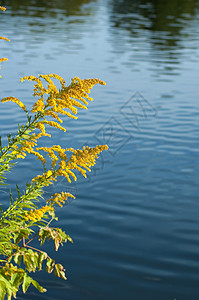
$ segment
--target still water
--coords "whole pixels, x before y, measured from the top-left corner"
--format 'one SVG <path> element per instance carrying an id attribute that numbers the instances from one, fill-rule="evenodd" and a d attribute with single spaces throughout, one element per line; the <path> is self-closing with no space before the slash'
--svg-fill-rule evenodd
<path id="1" fill-rule="evenodd" d="M 1 55 L 10 59 L 1 66 L 1 97 L 14 96 L 22 100 L 30 107 L 33 103 L 31 83 L 20 83 L 19 78 L 28 75 L 56 73 L 62 76 L 70 83 L 70 79 L 75 76 L 82 78 L 99 78 L 107 82 L 107 86 L 96 86 L 91 93 L 95 101 L 90 103 L 88 111 L 79 111 L 79 120 L 65 120 L 65 125 L 68 129 L 67 134 L 55 133 L 53 142 L 64 147 L 80 147 L 84 145 L 109 144 L 109 150 L 101 156 L 87 180 L 80 178 L 79 182 L 70 184 L 63 179 L 46 191 L 46 195 L 60 190 L 72 192 L 77 198 L 58 211 L 60 225 L 74 240 L 74 244 L 66 244 L 58 253 L 54 253 L 52 244 L 48 244 L 45 249 L 66 267 L 67 282 L 41 271 L 37 276 L 39 282 L 49 290 L 46 294 L 39 294 L 32 288 L 26 296 L 20 293 L 18 299 L 77 300 L 106 299 L 123 300 L 199 300 L 199 114 L 199 25 L 199 0 L 168 1 L 126 0 L 66 1 L 9 0 L 0 2 L 7 7 L 7 11 L 0 16 L 0 32 L 11 39 L 11 43 L 1 41 Z M 0 131 L 4 140 L 8 132 L 14 133 L 18 123 L 22 123 L 25 118 L 22 112 L 12 103 L 0 105 Z M 34 158 L 30 157 L 16 166 L 13 174 L 8 176 L 13 192 L 16 179 L 19 186 L 23 189 L 25 182 L 41 172 L 41 166 L 34 164 Z M 6 187 L 1 194 L 1 203 L 8 203 L 8 191 Z M 46 138 L 42 145 L 49 146 L 51 141 Z"/>

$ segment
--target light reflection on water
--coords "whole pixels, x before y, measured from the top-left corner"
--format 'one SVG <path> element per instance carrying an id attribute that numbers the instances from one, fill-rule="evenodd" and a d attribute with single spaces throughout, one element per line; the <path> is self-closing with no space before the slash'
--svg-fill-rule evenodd
<path id="1" fill-rule="evenodd" d="M 1 15 L 0 24 L 0 31 L 11 39 L 11 43 L 1 42 L 2 56 L 7 56 L 10 60 L 2 65 L 1 98 L 10 95 L 22 99 L 30 107 L 33 101 L 30 83 L 19 84 L 19 77 L 30 74 L 47 73 L 58 73 L 70 82 L 70 78 L 76 75 L 82 78 L 97 77 L 108 82 L 106 87 L 96 87 L 92 93 L 95 101 L 90 103 L 88 111 L 80 111 L 78 121 L 66 120 L 67 134 L 56 134 L 54 143 L 64 146 L 80 147 L 85 144 L 94 145 L 100 143 L 108 143 L 111 149 L 102 155 L 86 182 L 81 177 L 78 183 L 69 184 L 63 179 L 48 190 L 47 194 L 62 189 L 76 194 L 77 199 L 68 204 L 64 209 L 58 209 L 60 225 L 74 238 L 74 245 L 69 244 L 54 255 L 51 246 L 47 245 L 47 250 L 66 266 L 68 281 L 64 282 L 42 272 L 38 274 L 39 281 L 48 289 L 48 294 L 39 296 L 32 288 L 27 296 L 20 294 L 19 299 L 125 299 L 173 299 L 198 299 L 199 250 L 198 187 L 199 169 L 198 165 L 199 149 L 198 63 L 199 53 L 198 23 L 199 17 L 199 1 L 171 1 L 106 1 L 12 1 L 7 2 L 7 12 Z M 12 104 L 5 104 L 1 106 L 0 119 L 1 133 L 5 142 L 7 132 L 15 132 L 16 124 L 24 121 L 24 115 Z M 26 180 L 42 171 L 40 165 L 35 165 L 31 157 L 16 167 L 13 174 L 8 176 L 13 188 L 18 177 L 18 183 L 22 188 Z M 5 188 L 1 201 L 6 205 L 8 192 Z M 50 145 L 51 141 L 46 139 L 42 145 Z"/>

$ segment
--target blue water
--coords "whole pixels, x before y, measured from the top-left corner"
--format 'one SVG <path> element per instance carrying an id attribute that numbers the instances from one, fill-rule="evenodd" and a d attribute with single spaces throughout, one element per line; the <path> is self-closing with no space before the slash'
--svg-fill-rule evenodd
<path id="1" fill-rule="evenodd" d="M 64 77 L 69 85 L 71 77 L 90 78 L 97 77 L 107 82 L 106 86 L 96 86 L 91 93 L 94 98 L 87 111 L 80 111 L 78 120 L 65 120 L 64 124 L 68 129 L 66 134 L 54 131 L 53 141 L 47 138 L 43 141 L 43 145 L 59 144 L 63 147 L 69 146 L 78 148 L 84 145 L 109 144 L 109 150 L 101 155 L 96 166 L 86 180 L 80 177 L 79 182 L 70 184 L 62 179 L 46 191 L 46 197 L 51 193 L 62 190 L 76 194 L 76 199 L 70 202 L 63 208 L 58 209 L 59 225 L 74 239 L 74 244 L 67 244 L 55 254 L 51 242 L 44 247 L 48 252 L 66 267 L 67 282 L 43 271 L 34 275 L 49 292 L 40 294 L 32 287 L 26 295 L 19 293 L 18 299 L 89 300 L 93 299 L 156 300 L 198 300 L 199 288 L 199 105 L 199 68 L 199 1 L 147 1 L 143 0 L 131 1 L 124 0 L 68 1 L 0 1 L 8 10 L 0 16 L 0 33 L 10 38 L 11 42 L 1 41 L 1 55 L 9 58 L 8 62 L 2 63 L 1 74 L 1 98 L 8 96 L 18 97 L 30 108 L 33 102 L 31 83 L 20 83 L 20 76 L 55 73 Z M 25 120 L 23 113 L 13 104 L 1 104 L 0 117 L 0 130 L 4 143 L 8 132 L 15 132 L 18 124 Z M 23 189 L 25 182 L 41 172 L 41 164 L 36 165 L 32 156 L 16 165 L 13 173 L 7 176 L 13 190 L 16 182 Z M 8 202 L 8 188 L 1 192 L 1 202 L 5 207 Z"/>

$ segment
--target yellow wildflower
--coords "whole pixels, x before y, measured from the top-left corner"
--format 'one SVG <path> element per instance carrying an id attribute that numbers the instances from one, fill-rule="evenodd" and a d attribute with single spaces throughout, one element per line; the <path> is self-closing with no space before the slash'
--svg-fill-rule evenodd
<path id="1" fill-rule="evenodd" d="M 52 175 L 52 171 L 51 170 L 47 171 L 46 176 L 46 177 L 50 177 Z"/>
<path id="2" fill-rule="evenodd" d="M 42 134 L 45 135 L 45 126 L 42 122 L 38 122 L 36 126 L 37 128 L 41 130 Z"/>
<path id="3" fill-rule="evenodd" d="M 24 159 L 26 155 L 25 153 L 25 155 L 19 154 L 15 157 L 17 158 L 21 158 Z"/>
<path id="4" fill-rule="evenodd" d="M 51 198 L 47 200 L 47 204 L 48 202 L 53 203 L 53 202 L 57 204 L 61 207 L 63 206 L 62 203 L 64 204 L 65 202 L 68 198 L 69 197 L 75 199 L 75 196 L 69 193 L 63 192 L 59 193 L 56 193 L 51 196 Z"/>
<path id="5" fill-rule="evenodd" d="M 64 131 L 65 133 L 66 131 L 66 129 L 56 122 L 54 121 L 50 121 L 44 120 L 44 123 L 49 125 L 49 126 L 57 128 Z"/>
<path id="6" fill-rule="evenodd" d="M 8 41 L 10 41 L 10 39 L 4 37 L 0 37 L 0 39 Z"/>
<path id="7" fill-rule="evenodd" d="M 45 206 L 39 209 L 32 210 L 32 208 L 30 212 L 25 212 L 25 220 L 30 221 L 34 221 L 34 222 L 38 221 L 42 219 L 45 213 L 51 210 L 53 210 L 53 208 L 48 206 Z"/>
<path id="8" fill-rule="evenodd" d="M 88 147 L 83 147 L 83 149 L 81 151 L 80 149 L 73 151 L 73 153 L 68 163 L 67 168 L 71 170 L 75 169 L 82 173 L 83 176 L 86 177 L 86 173 L 85 169 L 88 169 L 86 170 L 90 171 L 90 167 L 94 165 L 95 163 L 96 158 L 97 158 L 101 151 L 109 149 L 107 145 L 100 145 L 93 148 Z"/>
<path id="9" fill-rule="evenodd" d="M 70 184 L 71 182 L 71 180 L 67 172 L 64 170 L 60 168 L 59 168 L 57 172 L 58 177 L 59 176 L 63 176 L 67 179 Z"/>
<path id="10" fill-rule="evenodd" d="M 42 160 L 42 163 L 46 164 L 46 160 L 45 159 L 41 154 L 37 152 L 32 150 L 31 153 L 35 155 L 41 162 Z"/>
<path id="11" fill-rule="evenodd" d="M 63 120 L 59 118 L 55 112 L 53 111 L 51 110 L 53 109 L 48 109 L 50 110 L 45 110 L 44 113 L 45 116 L 51 116 L 53 118 L 57 119 L 57 122 L 58 120 L 61 124 L 63 121 Z"/>
<path id="12" fill-rule="evenodd" d="M 30 75 L 32 76 L 26 76 L 22 78 L 21 77 L 21 82 L 23 82 L 25 80 L 32 81 L 36 79 L 37 77 Z"/>
<path id="13" fill-rule="evenodd" d="M 9 59 L 5 58 L 0 58 L 0 63 L 4 61 L 7 61 Z"/>
<path id="14" fill-rule="evenodd" d="M 39 98 L 33 106 L 32 113 L 40 111 L 44 113 L 45 116 L 49 115 L 53 118 L 57 119 L 62 124 L 62 120 L 59 118 L 58 114 L 66 115 L 72 118 L 77 119 L 76 115 L 77 113 L 77 107 L 87 109 L 86 105 L 88 105 L 88 100 L 92 101 L 93 99 L 88 96 L 92 87 L 96 84 L 100 84 L 105 85 L 105 82 L 98 79 L 88 79 L 82 80 L 77 77 L 73 78 L 71 84 L 67 87 L 65 86 L 65 82 L 62 77 L 55 74 L 49 74 L 45 75 L 33 76 L 28 76 L 21 78 L 22 83 L 25 80 L 35 81 L 36 83 L 34 86 L 34 96 L 39 96 Z M 51 78 L 59 80 L 61 84 L 61 90 L 59 91 L 54 83 Z M 55 122 L 48 125 L 61 129 L 65 131 L 60 125 Z M 47 88 L 44 88 L 41 79 L 45 80 L 47 84 Z M 46 100 L 46 105 L 44 102 L 43 95 L 48 93 L 48 97 Z M 72 113 L 68 112 L 69 109 Z M 79 102 L 80 100 L 83 104 Z"/>
<path id="15" fill-rule="evenodd" d="M 5 11 L 7 9 L 4 7 L 0 6 L 0 10 Z"/>
<path id="16" fill-rule="evenodd" d="M 35 104 L 34 104 L 32 109 L 31 112 L 33 113 L 38 111 L 43 112 L 44 112 L 44 106 L 45 108 L 44 101 L 43 97 L 42 97 L 40 98 L 39 98 Z"/>
<path id="17" fill-rule="evenodd" d="M 18 99 L 14 97 L 7 97 L 5 98 L 4 98 L 0 101 L 3 103 L 4 103 L 8 101 L 13 101 L 11 102 L 18 104 L 25 112 L 26 110 L 26 106 Z"/>

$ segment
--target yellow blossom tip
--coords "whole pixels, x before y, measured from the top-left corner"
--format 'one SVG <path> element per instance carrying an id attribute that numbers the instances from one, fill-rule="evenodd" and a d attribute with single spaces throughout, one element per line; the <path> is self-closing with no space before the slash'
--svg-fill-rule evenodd
<path id="1" fill-rule="evenodd" d="M 26 106 L 18 99 L 14 97 L 7 97 L 5 98 L 4 98 L 0 101 L 3 103 L 10 101 L 17 104 L 18 105 L 25 111 L 26 111 Z"/>
<path id="2" fill-rule="evenodd" d="M 0 37 L 0 39 L 8 41 L 9 41 L 11 40 L 5 37 Z"/>

